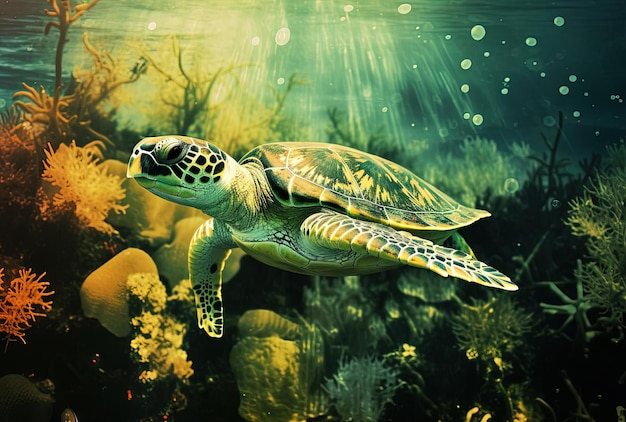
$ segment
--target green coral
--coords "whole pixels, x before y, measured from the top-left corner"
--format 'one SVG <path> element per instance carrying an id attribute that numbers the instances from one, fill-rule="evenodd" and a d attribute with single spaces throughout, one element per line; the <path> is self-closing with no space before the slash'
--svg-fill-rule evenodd
<path id="1" fill-rule="evenodd" d="M 383 414 L 385 406 L 391 402 L 401 383 L 398 377 L 399 373 L 394 369 L 386 365 L 384 360 L 371 357 L 355 358 L 347 362 L 341 362 L 337 371 L 331 379 L 327 379 L 325 387 L 333 406 L 343 420 L 352 421 L 374 422 L 379 420 Z"/>
<path id="2" fill-rule="evenodd" d="M 100 155 L 96 146 L 79 147 L 73 142 L 69 145 L 61 144 L 55 152 L 50 145 L 45 151 L 46 157 L 42 179 L 52 185 L 56 190 L 52 197 L 52 206 L 61 209 L 66 206 L 73 207 L 75 215 L 84 226 L 93 228 L 106 233 L 115 233 L 113 227 L 105 221 L 110 212 L 125 213 L 127 206 L 119 203 L 125 198 L 125 191 L 122 185 L 123 180 L 119 177 L 109 174 L 104 167 L 99 165 Z M 48 204 L 44 203 L 42 207 L 42 214 L 47 211 Z"/>
<path id="3" fill-rule="evenodd" d="M 593 306 L 606 312 L 606 316 L 599 321 L 603 325 L 617 328 L 623 338 L 623 317 L 626 309 L 626 147 L 624 144 L 609 148 L 608 164 L 604 170 L 598 171 L 585 190 L 582 196 L 570 201 L 570 211 L 566 222 L 575 236 L 586 237 L 586 245 L 588 261 L 578 266 L 574 273 L 577 279 L 583 283 L 584 291 Z"/>

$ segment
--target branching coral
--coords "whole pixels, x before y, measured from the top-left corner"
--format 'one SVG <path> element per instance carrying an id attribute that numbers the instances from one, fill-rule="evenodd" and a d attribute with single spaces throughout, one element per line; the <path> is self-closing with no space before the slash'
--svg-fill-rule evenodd
<path id="1" fill-rule="evenodd" d="M 0 332 L 5 333 L 7 341 L 12 340 L 16 338 L 25 343 L 25 332 L 38 317 L 45 317 L 52 307 L 52 301 L 47 301 L 46 298 L 55 293 L 47 290 L 49 283 L 41 280 L 46 275 L 44 273 L 37 277 L 30 269 L 19 269 L 19 276 L 12 280 L 7 290 L 0 292 Z M 4 273 L 4 268 L 0 268 L 0 291 L 2 288 Z"/>
<path id="2" fill-rule="evenodd" d="M 582 281 L 585 293 L 593 306 L 606 311 L 608 316 L 599 321 L 603 326 L 618 328 L 619 338 L 623 338 L 624 314 L 626 310 L 626 153 L 626 146 L 622 145 L 609 149 L 608 166 L 603 170 L 598 172 L 586 188 L 582 196 L 571 201 L 569 214 L 566 224 L 571 228 L 573 235 L 587 238 L 586 245 L 589 261 L 579 266 L 575 272 L 576 278 Z"/>
<path id="3" fill-rule="evenodd" d="M 54 152 L 51 146 L 45 151 L 46 157 L 42 178 L 59 189 L 52 198 L 52 205 L 60 207 L 71 203 L 75 208 L 75 214 L 83 225 L 108 233 L 114 232 L 113 227 L 104 221 L 111 210 L 117 213 L 124 213 L 127 207 L 118 203 L 125 198 L 125 192 L 121 185 L 123 181 L 121 178 L 108 174 L 105 169 L 98 165 L 98 150 L 93 146 L 77 147 L 73 141 L 69 146 L 63 144 Z"/>

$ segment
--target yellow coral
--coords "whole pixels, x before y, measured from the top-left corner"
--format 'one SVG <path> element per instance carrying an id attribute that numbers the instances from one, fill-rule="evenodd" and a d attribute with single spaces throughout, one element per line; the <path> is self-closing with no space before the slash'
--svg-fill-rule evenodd
<path id="1" fill-rule="evenodd" d="M 120 178 L 109 174 L 97 164 L 99 159 L 97 150 L 93 147 L 77 147 L 74 141 L 68 146 L 62 143 L 55 152 L 51 146 L 45 151 L 46 156 L 42 178 L 59 189 L 53 196 L 53 206 L 62 206 L 68 204 L 73 204 L 75 208 L 75 214 L 81 223 L 85 225 L 106 233 L 114 232 L 113 227 L 104 221 L 112 209 L 115 213 L 125 213 L 127 206 L 119 203 L 125 196 L 125 191 L 121 185 L 124 180 Z"/>
<path id="2" fill-rule="evenodd" d="M 130 297 L 139 300 L 142 310 L 130 320 L 135 335 L 130 344 L 133 356 L 137 362 L 141 364 L 142 370 L 139 376 L 139 380 L 146 383 L 173 376 L 185 382 L 193 373 L 192 362 L 187 360 L 187 353 L 182 348 L 187 327 L 166 311 L 167 295 L 165 288 L 156 274 L 133 274 L 128 277 L 127 286 Z"/>
<path id="3" fill-rule="evenodd" d="M 45 317 L 47 312 L 51 310 L 52 306 L 52 301 L 45 301 L 44 298 L 53 294 L 53 291 L 46 291 L 49 283 L 41 280 L 45 274 L 45 272 L 38 277 L 28 269 L 19 269 L 19 276 L 13 279 L 10 284 L 8 289 L 0 294 L 0 332 L 4 332 L 7 336 L 7 340 L 17 338 L 26 343 L 24 338 L 26 329 L 28 329 L 37 317 Z M 1 286 L 3 284 L 4 268 L 0 268 L 0 290 L 3 290 Z"/>

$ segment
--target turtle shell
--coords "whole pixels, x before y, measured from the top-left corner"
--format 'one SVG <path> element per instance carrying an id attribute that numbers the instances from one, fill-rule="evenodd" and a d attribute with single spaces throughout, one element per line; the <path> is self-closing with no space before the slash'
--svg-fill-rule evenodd
<path id="1" fill-rule="evenodd" d="M 296 207 L 323 207 L 344 213 L 354 218 L 378 222 L 400 230 L 413 232 L 436 231 L 450 231 L 468 225 L 481 218 L 489 216 L 489 212 L 464 206 L 405 168 L 386 159 L 345 146 L 323 143 L 299 142 L 265 144 L 252 150 L 242 158 L 241 163 L 256 159 L 260 161 L 276 197 L 284 205 Z"/>

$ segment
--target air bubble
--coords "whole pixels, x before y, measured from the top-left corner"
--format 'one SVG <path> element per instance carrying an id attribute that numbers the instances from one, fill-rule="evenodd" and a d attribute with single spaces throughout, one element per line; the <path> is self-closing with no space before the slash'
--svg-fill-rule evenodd
<path id="1" fill-rule="evenodd" d="M 288 27 L 284 27 L 279 29 L 276 33 L 275 37 L 275 41 L 277 45 L 282 46 L 286 45 L 289 42 L 290 38 L 290 30 Z"/>
<path id="2" fill-rule="evenodd" d="M 398 10 L 397 8 L 399 14 L 403 14 L 404 15 L 410 13 L 410 12 L 412 8 L 411 4 L 405 3 L 398 6 Z"/>
<path id="3" fill-rule="evenodd" d="M 486 32 L 485 28 L 481 25 L 476 25 L 470 30 L 471 35 L 474 40 L 478 41 L 482 40 L 485 36 Z"/>
<path id="4" fill-rule="evenodd" d="M 543 122 L 544 126 L 549 127 L 554 127 L 556 124 L 556 120 L 553 116 L 549 115 L 545 116 L 544 115 Z"/>
<path id="5" fill-rule="evenodd" d="M 530 47 L 533 47 L 537 45 L 537 39 L 533 37 L 527 37 L 525 41 L 526 45 Z"/>
<path id="6" fill-rule="evenodd" d="M 480 114 L 476 114 L 472 117 L 472 121 L 474 125 L 478 126 L 482 125 L 482 124 L 484 120 L 483 116 Z"/>
<path id="7" fill-rule="evenodd" d="M 514 193 L 519 190 L 520 186 L 520 185 L 519 181 L 515 178 L 507 178 L 504 182 L 504 188 L 505 192 L 510 193 Z"/>

